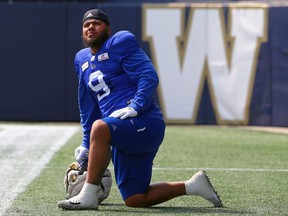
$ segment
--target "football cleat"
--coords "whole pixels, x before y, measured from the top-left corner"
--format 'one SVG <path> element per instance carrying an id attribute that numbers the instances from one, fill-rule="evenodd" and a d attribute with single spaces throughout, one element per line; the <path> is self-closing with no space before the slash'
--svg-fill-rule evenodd
<path id="1" fill-rule="evenodd" d="M 221 207 L 223 206 L 220 197 L 217 192 L 214 188 L 210 181 L 208 176 L 206 172 L 204 171 L 200 171 L 195 174 L 187 181 L 185 183 L 185 187 L 187 195 L 196 195 L 200 196 L 209 201 L 212 203 L 213 203 L 214 207 Z"/>
<path id="2" fill-rule="evenodd" d="M 58 201 L 57 205 L 61 208 L 67 210 L 97 210 L 98 208 L 98 203 L 86 203 L 84 200 L 83 204 L 80 200 L 78 200 L 71 198 L 72 199 Z"/>

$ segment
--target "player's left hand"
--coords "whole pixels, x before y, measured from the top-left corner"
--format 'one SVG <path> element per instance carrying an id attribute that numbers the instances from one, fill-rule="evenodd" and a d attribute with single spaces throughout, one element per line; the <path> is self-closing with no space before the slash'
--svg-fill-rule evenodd
<path id="1" fill-rule="evenodd" d="M 126 107 L 115 111 L 111 114 L 108 116 L 111 117 L 123 119 L 127 118 L 128 117 L 134 117 L 138 115 L 137 111 L 136 111 L 131 107 Z"/>
<path id="2" fill-rule="evenodd" d="M 75 158 L 79 165 L 82 166 L 88 159 L 88 154 L 89 150 L 85 147 L 81 145 L 75 149 Z"/>

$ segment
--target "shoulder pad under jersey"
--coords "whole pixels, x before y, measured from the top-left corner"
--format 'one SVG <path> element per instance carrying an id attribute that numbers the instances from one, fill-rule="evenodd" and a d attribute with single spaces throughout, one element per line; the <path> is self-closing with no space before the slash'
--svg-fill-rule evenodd
<path id="1" fill-rule="evenodd" d="M 128 31 L 119 31 L 109 38 L 106 44 L 106 48 L 108 49 L 112 47 L 112 46 L 116 46 L 120 44 L 125 47 L 126 46 L 128 47 L 132 45 L 135 46 L 135 44 L 138 48 L 139 46 L 135 38 L 134 34 Z"/>

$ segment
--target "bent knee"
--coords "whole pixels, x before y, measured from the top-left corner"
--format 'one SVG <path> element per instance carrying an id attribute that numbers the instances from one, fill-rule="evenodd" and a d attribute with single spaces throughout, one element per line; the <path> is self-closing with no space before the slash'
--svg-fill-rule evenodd
<path id="1" fill-rule="evenodd" d="M 104 138 L 110 138 L 110 132 L 109 127 L 104 121 L 100 120 L 96 120 L 93 124 L 91 130 L 91 139 L 100 138 L 104 139 L 102 138 L 106 137 Z"/>
<path id="2" fill-rule="evenodd" d="M 147 207 L 147 204 L 146 206 L 144 199 L 145 201 L 145 195 L 143 194 L 135 194 L 137 195 L 133 195 L 129 197 L 125 200 L 124 201 L 126 206 L 131 207 Z"/>

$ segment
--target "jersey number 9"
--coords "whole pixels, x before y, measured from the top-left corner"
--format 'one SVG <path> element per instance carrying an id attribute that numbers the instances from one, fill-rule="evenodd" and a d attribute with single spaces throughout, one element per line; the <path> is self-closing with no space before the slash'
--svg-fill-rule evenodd
<path id="1" fill-rule="evenodd" d="M 97 93 L 97 97 L 98 101 L 102 100 L 102 99 L 110 94 L 110 90 L 106 83 L 105 82 L 103 78 L 103 74 L 99 69 L 98 71 L 91 73 L 89 77 L 89 82 L 88 84 L 92 91 L 96 92 Z"/>

